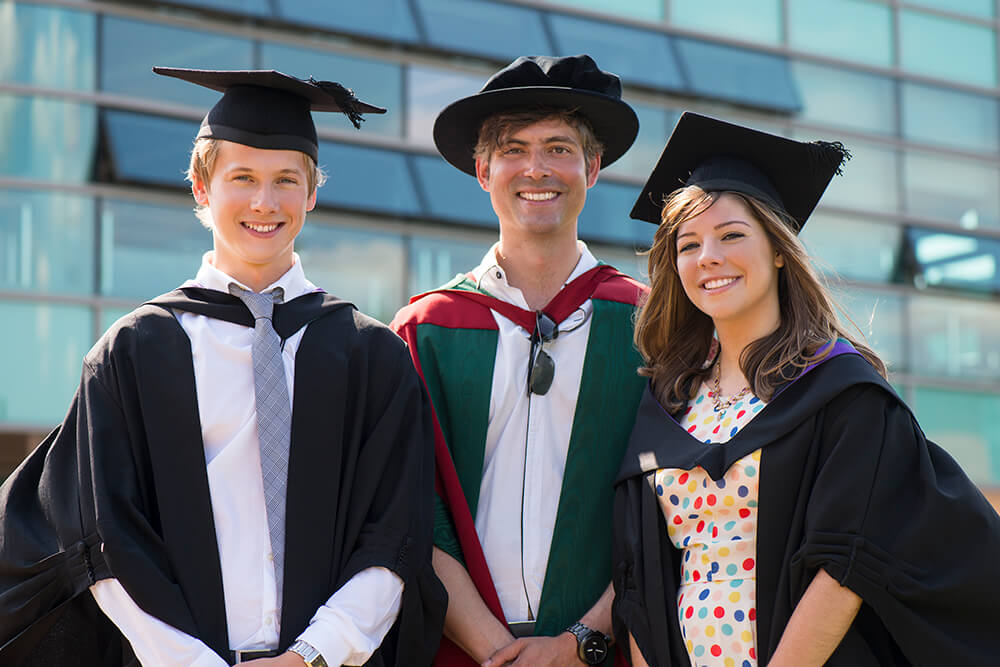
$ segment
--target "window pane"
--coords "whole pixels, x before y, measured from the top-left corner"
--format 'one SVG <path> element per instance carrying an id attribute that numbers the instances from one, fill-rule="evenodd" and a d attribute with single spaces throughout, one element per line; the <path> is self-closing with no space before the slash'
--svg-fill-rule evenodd
<path id="1" fill-rule="evenodd" d="M 663 8 L 664 0 L 630 0 L 626 3 L 619 0 L 549 0 L 549 4 L 564 5 L 577 9 L 589 9 L 618 16 L 652 20 L 659 20 L 663 18 Z"/>
<path id="2" fill-rule="evenodd" d="M 904 137 L 912 140 L 981 152 L 996 152 L 998 148 L 998 103 L 995 99 L 928 86 L 908 83 L 902 83 L 902 117 Z"/>
<path id="3" fill-rule="evenodd" d="M 410 295 L 420 294 L 435 288 L 449 281 L 459 273 L 465 273 L 478 266 L 486 252 L 496 241 L 495 236 L 484 234 L 480 241 L 449 239 L 436 236 L 412 236 L 409 245 L 409 262 L 408 291 Z"/>
<path id="4" fill-rule="evenodd" d="M 117 320 L 131 312 L 134 308 L 106 307 L 101 308 L 100 322 L 102 331 L 107 331 Z"/>
<path id="5" fill-rule="evenodd" d="M 872 348 L 893 372 L 906 369 L 903 340 L 903 300 L 897 296 L 875 292 L 853 286 L 837 286 L 830 291 L 839 307 L 844 309 L 837 313 L 848 332 L 853 335 L 862 334 L 864 342 Z"/>
<path id="6" fill-rule="evenodd" d="M 260 17 L 270 17 L 272 13 L 270 0 L 172 0 L 181 4 L 190 5 L 199 8 L 211 8 L 234 13 L 243 14 Z"/>
<path id="7" fill-rule="evenodd" d="M 789 44 L 794 48 L 842 59 L 878 66 L 890 66 L 893 62 L 892 21 L 891 10 L 888 6 L 863 0 L 788 0 L 788 18 Z"/>
<path id="8" fill-rule="evenodd" d="M 221 97 L 218 92 L 173 78 L 155 75 L 151 70 L 151 65 L 213 69 L 253 69 L 253 49 L 251 41 L 198 30 L 192 30 L 104 16 L 101 25 L 101 90 L 141 97 L 161 99 L 204 108 L 206 112 Z"/>
<path id="9" fill-rule="evenodd" d="M 404 285 L 405 256 L 402 239 L 396 235 L 338 228 L 323 224 L 315 219 L 310 219 L 296 240 L 296 248 L 307 276 L 311 281 L 331 293 L 352 302 L 363 312 L 383 322 L 390 321 L 396 310 L 406 303 L 406 297 L 403 293 Z"/>
<path id="10" fill-rule="evenodd" d="M 76 294 L 91 294 L 94 290 L 94 202 L 92 198 L 55 192 L 29 192 L 13 190 L 0 190 L 0 290 L 22 290 Z"/>
<path id="11" fill-rule="evenodd" d="M 198 124 L 194 122 L 122 111 L 102 110 L 103 127 L 107 134 L 108 162 L 101 170 L 101 175 L 111 181 L 134 183 L 151 183 L 183 188 L 187 187 L 184 175 L 188 166 L 191 147 L 198 130 Z"/>
<path id="12" fill-rule="evenodd" d="M 668 37 L 662 33 L 554 13 L 550 17 L 557 53 L 564 56 L 586 53 L 593 57 L 601 69 L 615 73 L 627 84 L 641 84 L 673 90 L 683 90 L 685 86 L 684 78 L 679 69 Z"/>
<path id="13" fill-rule="evenodd" d="M 624 156 L 604 170 L 602 174 L 620 174 L 645 179 L 655 164 L 679 116 L 678 112 L 655 107 L 633 104 L 640 122 L 637 140 Z"/>
<path id="14" fill-rule="evenodd" d="M 365 211 L 372 211 L 400 215 L 419 215 L 422 210 L 404 154 L 398 152 L 330 142 L 320 142 L 320 162 L 324 165 L 329 177 L 327 183 L 318 190 L 318 202 L 323 205 Z"/>
<path id="15" fill-rule="evenodd" d="M 982 484 L 997 484 L 1000 480 L 1000 420 L 996 419 L 1000 411 L 1000 395 L 926 387 L 916 387 L 914 411 L 927 438 L 935 442 L 951 454 L 975 482 Z"/>
<path id="16" fill-rule="evenodd" d="M 802 104 L 798 117 L 803 120 L 837 128 L 854 129 L 889 135 L 896 135 L 896 100 L 893 81 L 889 78 L 798 61 L 791 64 Z"/>
<path id="17" fill-rule="evenodd" d="M 428 43 L 446 49 L 489 56 L 504 60 L 513 60 L 523 54 L 548 54 L 553 50 L 544 30 L 539 10 L 476 0 L 416 0 L 416 5 L 422 15 Z"/>
<path id="18" fill-rule="evenodd" d="M 753 42 L 764 42 L 770 44 L 778 44 L 780 40 L 781 6 L 780 0 L 717 0 L 707 3 L 702 0 L 672 0 L 670 7 L 670 24 L 721 36 L 726 36 Z"/>
<path id="19" fill-rule="evenodd" d="M 994 165 L 914 151 L 906 151 L 903 155 L 903 180 L 905 209 L 912 214 L 950 221 L 965 229 L 1000 226 L 1000 170 Z"/>
<path id="20" fill-rule="evenodd" d="M 389 109 L 387 114 L 365 114 L 362 131 L 401 137 L 403 124 L 402 101 L 402 66 L 394 64 L 319 51 L 303 49 L 276 44 L 262 43 L 260 47 L 260 61 L 262 69 L 274 69 L 301 78 L 312 76 L 316 79 L 336 81 L 352 89 L 361 100 Z M 352 130 L 350 122 L 341 113 L 312 113 L 317 129 Z"/>
<path id="21" fill-rule="evenodd" d="M 993 29 L 917 12 L 902 10 L 900 14 L 900 31 L 901 65 L 906 70 L 946 79 L 984 86 L 993 87 L 997 80 L 997 59 L 995 33 Z"/>
<path id="22" fill-rule="evenodd" d="M 303 24 L 311 28 L 319 27 L 341 30 L 390 39 L 395 41 L 414 42 L 418 39 L 416 24 L 410 10 L 409 0 L 367 0 L 358 3 L 344 2 L 331 2 L 327 0 L 278 0 L 279 14 L 283 18 Z"/>
<path id="23" fill-rule="evenodd" d="M 175 288 L 186 280 L 195 276 L 204 253 L 212 248 L 212 233 L 202 226 L 192 212 L 193 206 L 152 205 L 129 201 L 103 200 L 101 210 L 102 258 L 101 267 L 101 293 L 139 301 L 149 299 Z"/>
<path id="24" fill-rule="evenodd" d="M 799 95 L 791 75 L 788 58 L 780 56 L 682 38 L 676 38 L 675 42 L 686 72 L 690 90 L 697 94 L 712 98 L 770 109 L 786 111 L 798 111 L 801 107 Z"/>
<path id="25" fill-rule="evenodd" d="M 820 203 L 824 204 L 853 209 L 866 213 L 872 211 L 894 213 L 898 211 L 899 203 L 897 172 L 897 151 L 875 144 L 865 143 L 856 139 L 844 140 L 853 157 L 843 167 L 843 176 L 834 176 Z M 837 138 L 826 135 L 818 135 L 814 133 L 797 132 L 794 138 L 806 141 L 823 139 L 829 140 Z"/>
<path id="26" fill-rule="evenodd" d="M 883 224 L 830 214 L 821 211 L 811 216 L 800 236 L 822 272 L 832 272 L 844 278 L 869 282 L 893 283 L 897 276 L 902 235 L 902 229 L 899 225 Z"/>
<path id="27" fill-rule="evenodd" d="M 409 158 L 413 161 L 416 176 L 427 203 L 428 209 L 426 215 L 438 219 L 497 229 L 498 222 L 490 201 L 489 194 L 482 190 L 475 178 L 458 170 L 439 157 L 413 155 Z"/>
<path id="28" fill-rule="evenodd" d="M 41 97 L 28 97 L 0 94 L 0 175 L 36 180 L 69 183 L 84 183 L 90 178 L 96 151 L 97 111 L 92 105 Z"/>
<path id="29" fill-rule="evenodd" d="M 16 354 L 8 353 L 0 356 L 0 377 L 17 380 L 0 383 L 0 422 L 12 422 L 47 427 L 57 424 L 64 416 L 80 379 L 83 357 L 93 343 L 93 311 L 87 307 L 0 301 L 0 320 L 5 323 L 0 329 L 0 345 L 5 350 L 17 350 Z"/>
<path id="30" fill-rule="evenodd" d="M 630 219 L 628 215 L 639 193 L 639 188 L 606 181 L 599 181 L 596 185 L 588 190 L 586 203 L 578 221 L 578 235 L 584 240 L 619 244 L 632 247 L 634 243 L 651 244 L 655 226 L 647 222 Z"/>
<path id="31" fill-rule="evenodd" d="M 986 18 L 993 18 L 995 15 L 994 0 L 907 0 L 908 4 L 940 9 L 952 12 L 966 14 Z"/>
<path id="32" fill-rule="evenodd" d="M 929 286 L 955 288 L 990 293 L 1000 293 L 1000 276 L 997 271 L 1000 260 L 1000 241 L 956 234 L 950 234 L 916 228 L 907 228 L 906 233 L 908 268 L 913 283 L 919 287 Z"/>
<path id="33" fill-rule="evenodd" d="M 993 382 L 1000 376 L 1000 303 L 927 296 L 916 296 L 911 299 L 909 336 L 913 371 L 923 374 Z"/>
<path id="34" fill-rule="evenodd" d="M 412 143 L 433 147 L 433 125 L 437 116 L 444 107 L 461 98 L 477 93 L 485 83 L 488 76 L 476 76 L 449 71 L 411 65 L 408 69 L 406 92 L 406 135 Z"/>
<path id="35" fill-rule="evenodd" d="M 7 2 L 0 5 L 0 44 L 4 45 L 0 55 L 0 81 L 30 84 L 47 87 L 90 91 L 95 88 L 96 73 L 95 68 L 96 19 L 94 14 L 56 8 Z"/>

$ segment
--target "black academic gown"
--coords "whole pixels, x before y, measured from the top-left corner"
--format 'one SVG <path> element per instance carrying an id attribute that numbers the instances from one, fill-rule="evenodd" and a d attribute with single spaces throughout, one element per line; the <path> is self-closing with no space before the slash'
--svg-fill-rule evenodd
<path id="1" fill-rule="evenodd" d="M 184 310 L 253 326 L 252 314 L 234 296 L 185 287 L 144 305 L 115 324 L 85 357 L 82 380 L 65 420 L 23 463 L 0 490 L 0 664 L 120 664 L 132 660 L 128 645 L 95 606 L 87 587 L 98 580 L 115 576 L 141 608 L 226 656 L 229 650 L 221 573 L 198 412 L 190 342 L 171 310 Z M 381 565 L 401 576 L 405 586 L 400 616 L 369 666 L 430 664 L 440 636 L 447 596 L 430 568 L 433 485 L 433 438 L 429 405 L 404 343 L 384 326 L 356 311 L 351 305 L 319 292 L 276 306 L 273 325 L 283 339 L 308 324 L 296 355 L 287 502 L 285 565 L 279 648 L 286 649 L 328 597 L 362 569 Z M 97 637 L 78 645 L 72 663 L 59 657 L 77 636 Z"/>
<path id="2" fill-rule="evenodd" d="M 707 445 L 688 435 L 646 389 L 616 487 L 615 586 L 614 620 L 616 637 L 632 633 L 650 667 L 685 666 L 690 664 L 680 633 L 676 602 L 682 553 L 668 541 L 663 515 L 647 476 L 658 468 L 703 469 L 719 480 L 733 463 L 761 447 L 756 568 L 757 660 L 762 667 L 768 662 L 795 607 L 820 567 L 864 599 L 861 611 L 827 665 L 849 667 L 885 665 L 992 666 L 1000 665 L 1000 518 L 951 457 L 925 437 L 904 402 L 859 354 L 845 353 L 820 363 L 786 387 L 728 443 Z"/>

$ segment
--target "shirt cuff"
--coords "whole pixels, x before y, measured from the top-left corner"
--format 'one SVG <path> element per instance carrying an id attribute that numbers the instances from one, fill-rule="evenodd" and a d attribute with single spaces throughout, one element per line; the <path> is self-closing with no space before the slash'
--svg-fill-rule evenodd
<path id="1" fill-rule="evenodd" d="M 307 628 L 298 638 L 317 649 L 329 665 L 363 665 L 379 647 L 399 613 L 404 585 L 403 580 L 389 569 L 382 567 L 370 567 L 358 573 L 333 594 L 325 604 L 318 609 Z"/>

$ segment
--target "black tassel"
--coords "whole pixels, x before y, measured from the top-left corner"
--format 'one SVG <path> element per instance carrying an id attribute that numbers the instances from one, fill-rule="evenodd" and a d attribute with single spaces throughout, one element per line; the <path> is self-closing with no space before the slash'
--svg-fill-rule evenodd
<path id="1" fill-rule="evenodd" d="M 811 149 L 809 152 L 810 160 L 815 164 L 824 168 L 828 168 L 835 167 L 835 175 L 842 175 L 842 167 L 852 156 L 849 150 L 840 142 L 813 141 L 810 145 Z"/>
<path id="2" fill-rule="evenodd" d="M 326 81 L 318 81 L 310 76 L 308 82 L 318 87 L 333 98 L 342 112 L 348 117 L 356 129 L 360 129 L 361 122 L 365 120 L 362 115 L 362 113 L 358 108 L 358 101 L 353 91 L 336 82 Z"/>

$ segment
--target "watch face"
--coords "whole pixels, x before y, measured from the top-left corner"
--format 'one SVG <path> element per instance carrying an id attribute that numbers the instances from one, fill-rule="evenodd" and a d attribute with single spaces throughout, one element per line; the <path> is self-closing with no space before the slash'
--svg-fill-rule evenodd
<path id="1" fill-rule="evenodd" d="M 591 665 L 596 665 L 602 663 L 608 655 L 608 646 L 604 639 L 600 634 L 595 632 L 581 642 L 580 650 L 585 661 Z"/>

